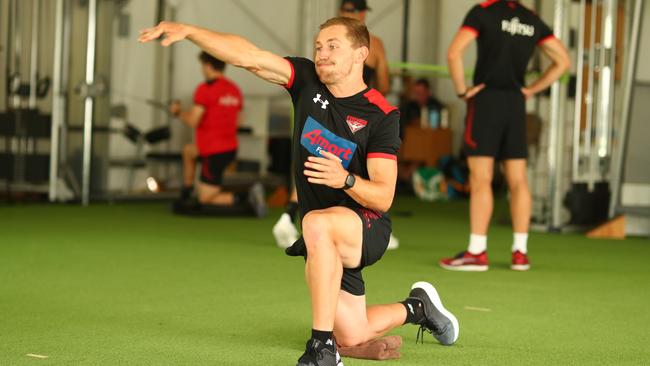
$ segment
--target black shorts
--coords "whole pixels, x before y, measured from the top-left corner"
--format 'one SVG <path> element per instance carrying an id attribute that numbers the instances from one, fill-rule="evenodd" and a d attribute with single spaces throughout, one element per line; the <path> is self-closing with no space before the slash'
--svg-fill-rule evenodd
<path id="1" fill-rule="evenodd" d="M 525 96 L 518 90 L 490 89 L 486 88 L 467 102 L 467 114 L 465 123 L 464 144 L 463 148 L 466 156 L 490 156 L 498 160 L 519 159 L 526 159 L 528 154 L 526 135 L 526 123 Z"/>
<path id="2" fill-rule="evenodd" d="M 201 157 L 201 172 L 200 181 L 207 184 L 219 186 L 222 185 L 223 179 L 223 174 L 228 165 L 235 160 L 237 151 L 235 150 L 228 152 L 215 154 Z"/>
<path id="3" fill-rule="evenodd" d="M 348 207 L 353 211 L 358 214 L 361 219 L 363 225 L 362 248 L 362 253 L 360 266 L 354 269 L 344 268 L 341 283 L 341 289 L 353 295 L 360 296 L 365 295 L 365 284 L 362 275 L 362 269 L 375 263 L 383 256 L 387 248 L 389 242 L 391 231 L 391 221 L 387 216 L 365 208 L 356 208 Z"/>
<path id="4" fill-rule="evenodd" d="M 386 250 L 390 239 L 391 229 L 391 222 L 388 216 L 380 214 L 372 210 L 354 207 L 347 207 L 360 216 L 363 225 L 362 230 L 362 253 L 359 267 L 355 268 L 343 268 L 341 284 L 341 289 L 353 295 L 360 296 L 365 295 L 365 286 L 362 274 L 362 269 L 377 262 L 382 257 Z M 288 256 L 307 256 L 306 246 L 303 237 L 300 237 L 294 244 L 285 251 Z"/>

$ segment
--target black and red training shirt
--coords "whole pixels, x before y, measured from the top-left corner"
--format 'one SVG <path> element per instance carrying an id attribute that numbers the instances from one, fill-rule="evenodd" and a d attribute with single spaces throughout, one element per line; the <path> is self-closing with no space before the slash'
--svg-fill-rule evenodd
<path id="1" fill-rule="evenodd" d="M 290 79 L 286 86 L 294 104 L 294 127 L 292 156 L 294 167 L 295 180 L 302 216 L 312 210 L 336 206 L 359 207 L 361 206 L 342 190 L 316 184 L 309 183 L 304 173 L 304 164 L 309 156 L 321 156 L 319 150 L 326 150 L 338 156 L 344 168 L 353 174 L 368 180 L 367 158 L 397 159 L 397 152 L 400 146 L 399 131 L 399 112 L 397 108 L 389 104 L 377 90 L 368 88 L 352 96 L 341 98 L 334 97 L 319 79 L 313 62 L 305 58 L 287 57 L 292 70 Z"/>
<path id="2" fill-rule="evenodd" d="M 478 54 L 473 81 L 475 86 L 484 83 L 490 88 L 509 89 L 519 89 L 525 85 L 524 77 L 528 63 L 536 46 L 553 38 L 553 32 L 536 14 L 516 1 L 502 0 L 488 0 L 474 6 L 465 17 L 462 28 L 475 33 L 477 37 Z"/>

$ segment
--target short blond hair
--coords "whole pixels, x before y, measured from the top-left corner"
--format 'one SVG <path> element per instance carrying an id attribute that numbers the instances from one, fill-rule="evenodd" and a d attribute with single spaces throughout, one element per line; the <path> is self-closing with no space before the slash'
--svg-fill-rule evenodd
<path id="1" fill-rule="evenodd" d="M 358 20 L 345 17 L 336 17 L 327 20 L 326 22 L 320 25 L 320 30 L 333 26 L 341 25 L 345 27 L 347 31 L 347 36 L 355 49 L 364 46 L 369 48 L 370 44 L 370 34 L 365 24 Z"/>

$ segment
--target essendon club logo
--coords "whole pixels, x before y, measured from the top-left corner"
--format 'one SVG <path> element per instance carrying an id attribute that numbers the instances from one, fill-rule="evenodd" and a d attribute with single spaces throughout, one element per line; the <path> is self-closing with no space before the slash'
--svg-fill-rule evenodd
<path id="1" fill-rule="evenodd" d="M 355 133 L 360 130 L 366 126 L 368 122 L 365 120 L 355 117 L 348 115 L 346 119 L 346 121 L 352 133 Z"/>
<path id="2" fill-rule="evenodd" d="M 320 151 L 325 150 L 337 156 L 341 159 L 342 166 L 347 169 L 356 150 L 357 146 L 354 142 L 347 140 L 336 135 L 330 131 L 311 117 L 308 117 L 301 134 L 301 145 L 313 155 L 321 157 Z"/>

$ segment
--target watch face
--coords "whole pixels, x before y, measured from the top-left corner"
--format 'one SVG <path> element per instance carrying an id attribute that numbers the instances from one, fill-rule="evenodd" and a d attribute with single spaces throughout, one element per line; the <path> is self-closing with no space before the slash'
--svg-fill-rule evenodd
<path id="1" fill-rule="evenodd" d="M 348 175 L 345 181 L 345 184 L 346 188 L 351 188 L 355 183 L 355 179 L 354 175 L 350 174 L 351 175 Z"/>

